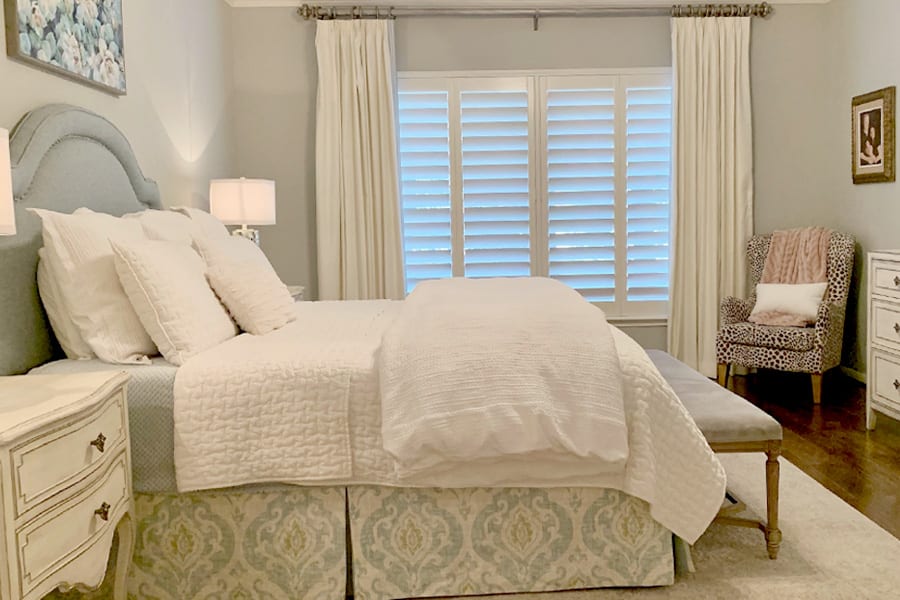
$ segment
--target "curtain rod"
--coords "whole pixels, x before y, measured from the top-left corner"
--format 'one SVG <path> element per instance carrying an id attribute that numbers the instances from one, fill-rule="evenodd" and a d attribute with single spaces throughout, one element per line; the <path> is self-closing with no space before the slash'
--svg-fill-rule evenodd
<path id="1" fill-rule="evenodd" d="M 637 7 L 631 6 L 580 8 L 575 7 L 563 8 L 495 8 L 441 7 L 383 6 L 318 6 L 305 4 L 298 9 L 298 14 L 306 20 L 358 19 L 394 19 L 400 17 L 526 17 L 534 19 L 536 31 L 539 19 L 545 17 L 623 17 L 642 16 L 701 17 L 736 17 L 740 16 L 767 17 L 773 13 L 772 6 L 766 2 L 758 4 L 728 4 L 674 5 L 670 7 Z"/>

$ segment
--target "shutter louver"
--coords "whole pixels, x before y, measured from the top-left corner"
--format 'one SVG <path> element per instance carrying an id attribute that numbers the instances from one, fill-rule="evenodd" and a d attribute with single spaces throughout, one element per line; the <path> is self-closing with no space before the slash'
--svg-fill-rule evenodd
<path id="1" fill-rule="evenodd" d="M 627 152 L 627 209 L 627 302 L 668 302 L 669 274 L 670 180 L 671 148 L 671 87 L 643 87 L 631 87 L 626 90 Z"/>
<path id="2" fill-rule="evenodd" d="M 460 110 L 463 206 L 464 255 L 465 275 L 469 277 L 498 277 L 529 276 L 531 272 L 530 229 L 529 138 L 529 95 L 527 89 L 519 91 L 463 91 L 460 96 Z"/>
<path id="3" fill-rule="evenodd" d="M 399 96 L 399 140 L 405 266 L 408 293 L 421 281 L 452 277 L 449 114 L 448 92 L 444 91 L 428 92 L 400 91 Z"/>
<path id="4" fill-rule="evenodd" d="M 615 91 L 611 89 L 550 89 L 547 93 L 547 173 L 549 224 L 549 276 L 569 285 L 593 302 L 611 302 L 615 300 L 616 273 L 615 208 Z"/>

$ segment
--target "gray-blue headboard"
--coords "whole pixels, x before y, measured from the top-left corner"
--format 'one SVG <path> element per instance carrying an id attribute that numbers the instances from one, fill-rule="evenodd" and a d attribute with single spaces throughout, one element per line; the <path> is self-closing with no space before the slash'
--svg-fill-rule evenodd
<path id="1" fill-rule="evenodd" d="M 36 280 L 37 254 L 42 242 L 39 218 L 25 209 L 35 207 L 70 213 L 82 206 L 101 212 L 119 215 L 149 208 L 162 208 L 156 183 L 144 177 L 129 142 L 117 128 L 104 118 L 87 110 L 67 105 L 55 104 L 42 107 L 27 113 L 11 132 L 10 142 L 17 236 L 0 237 L 0 376 L 23 373 L 53 358 L 56 344 L 38 295 Z"/>

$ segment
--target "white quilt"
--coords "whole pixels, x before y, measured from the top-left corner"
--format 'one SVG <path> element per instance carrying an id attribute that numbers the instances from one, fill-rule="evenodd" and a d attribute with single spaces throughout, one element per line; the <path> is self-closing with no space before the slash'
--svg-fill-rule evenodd
<path id="1" fill-rule="evenodd" d="M 399 314 L 383 337 L 379 363 L 384 448 L 397 460 L 399 475 L 406 476 L 459 462 L 487 461 L 493 459 L 562 456 L 591 457 L 591 467 L 598 472 L 621 472 L 629 453 L 618 355 L 605 315 L 563 282 L 543 278 L 473 279 L 457 278 L 420 283 L 404 302 Z"/>
<path id="2" fill-rule="evenodd" d="M 598 473 L 593 459 L 554 454 L 522 460 L 498 458 L 475 462 L 449 462 L 444 467 L 400 478 L 396 461 L 383 448 L 376 360 L 382 336 L 398 314 L 401 302 L 365 302 L 299 303 L 297 321 L 267 336 L 242 335 L 192 358 L 177 373 L 175 389 L 176 468 L 179 490 L 186 491 L 267 482 L 333 485 L 367 484 L 414 487 L 604 487 L 618 489 L 649 502 L 653 518 L 690 543 L 703 532 L 717 512 L 724 494 L 725 473 L 689 416 L 642 349 L 632 339 L 613 327 L 612 331 L 622 375 L 629 453 L 623 471 Z"/>

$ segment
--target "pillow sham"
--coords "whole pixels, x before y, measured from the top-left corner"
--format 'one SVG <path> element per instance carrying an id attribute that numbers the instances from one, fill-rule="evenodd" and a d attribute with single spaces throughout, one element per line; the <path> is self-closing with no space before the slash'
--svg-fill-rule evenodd
<path id="1" fill-rule="evenodd" d="M 48 260 L 46 258 L 47 249 L 41 248 L 38 252 L 37 278 L 39 295 L 54 334 L 67 358 L 75 360 L 94 358 L 94 354 L 89 345 L 85 342 L 64 306 L 56 274 L 51 272 Z"/>
<path id="2" fill-rule="evenodd" d="M 203 210 L 191 207 L 175 207 L 171 210 L 188 217 L 192 223 L 194 230 L 194 240 L 210 238 L 226 238 L 230 235 L 225 225 L 214 216 L 208 212 Z"/>
<path id="3" fill-rule="evenodd" d="M 97 357 L 106 362 L 117 364 L 144 364 L 149 362 L 148 356 L 157 354 L 157 349 L 141 323 L 121 285 L 115 268 L 111 240 L 143 239 L 144 235 L 139 223 L 85 210 L 72 215 L 41 209 L 29 209 L 41 218 L 43 239 L 49 270 L 55 275 L 62 298 L 62 303 L 86 343 Z"/>
<path id="4" fill-rule="evenodd" d="M 144 211 L 124 215 L 123 219 L 133 219 L 139 222 L 147 238 L 154 240 L 178 242 L 189 246 L 193 243 L 196 226 L 186 215 L 174 211 L 149 209 Z"/>
<path id="5" fill-rule="evenodd" d="M 196 354 L 234 337 L 237 333 L 236 327 L 205 278 L 205 263 L 192 247 L 177 242 L 153 240 L 112 242 L 115 258 L 115 267 L 122 285 L 140 320 L 167 361 L 178 366 Z"/>
<path id="6" fill-rule="evenodd" d="M 295 303 L 288 289 L 280 279 L 263 253 L 256 244 L 246 238 L 229 236 L 228 238 L 199 240 L 197 245 L 207 265 L 207 276 L 212 287 L 219 296 L 241 329 L 255 335 L 263 335 L 282 327 L 295 319 Z"/>
<path id="7" fill-rule="evenodd" d="M 757 285 L 757 296 L 756 303 L 749 318 L 750 322 L 767 325 L 803 326 L 815 323 L 817 319 L 818 309 L 827 288 L 827 282 L 803 284 L 767 284 L 761 283 Z"/>

